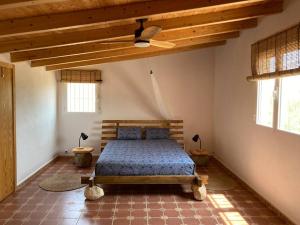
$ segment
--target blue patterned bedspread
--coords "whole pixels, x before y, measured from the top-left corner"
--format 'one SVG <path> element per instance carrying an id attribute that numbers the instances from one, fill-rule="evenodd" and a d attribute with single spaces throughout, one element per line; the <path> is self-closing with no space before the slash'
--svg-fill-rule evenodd
<path id="1" fill-rule="evenodd" d="M 129 176 L 144 175 L 193 175 L 195 167 L 194 163 L 184 150 L 180 146 L 175 140 L 162 139 L 164 140 L 115 140 L 108 143 L 101 154 L 97 162 L 95 172 L 96 175 L 125 175 Z"/>

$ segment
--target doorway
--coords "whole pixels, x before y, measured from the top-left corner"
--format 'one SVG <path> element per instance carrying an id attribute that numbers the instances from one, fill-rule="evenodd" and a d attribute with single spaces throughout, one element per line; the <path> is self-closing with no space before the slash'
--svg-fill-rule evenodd
<path id="1" fill-rule="evenodd" d="M 13 65 L 0 62 L 0 202 L 15 191 L 16 185 L 16 163 L 15 140 L 15 116 L 14 75 L 14 67 Z"/>

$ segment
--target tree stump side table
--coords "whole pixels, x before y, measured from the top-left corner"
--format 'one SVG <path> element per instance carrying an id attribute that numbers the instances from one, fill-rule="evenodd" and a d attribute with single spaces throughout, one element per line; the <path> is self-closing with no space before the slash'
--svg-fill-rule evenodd
<path id="1" fill-rule="evenodd" d="M 92 162 L 92 154 L 91 154 L 94 150 L 94 148 L 90 147 L 75 147 L 77 148 L 73 148 L 72 151 L 75 155 L 74 160 L 74 162 L 76 166 L 84 168 L 85 167 L 90 167 Z"/>
<path id="2" fill-rule="evenodd" d="M 207 166 L 208 162 L 209 162 L 210 156 L 207 150 L 201 149 L 202 150 L 197 149 L 194 149 L 190 150 L 190 156 L 195 163 L 196 165 L 203 166 Z"/>

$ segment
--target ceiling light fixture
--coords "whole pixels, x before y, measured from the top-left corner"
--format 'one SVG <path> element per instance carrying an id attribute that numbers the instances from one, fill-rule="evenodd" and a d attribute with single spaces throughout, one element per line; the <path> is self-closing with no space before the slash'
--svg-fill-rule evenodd
<path id="1" fill-rule="evenodd" d="M 134 46 L 140 48 L 145 48 L 150 46 L 150 41 L 146 40 L 143 40 L 139 39 L 135 41 Z"/>

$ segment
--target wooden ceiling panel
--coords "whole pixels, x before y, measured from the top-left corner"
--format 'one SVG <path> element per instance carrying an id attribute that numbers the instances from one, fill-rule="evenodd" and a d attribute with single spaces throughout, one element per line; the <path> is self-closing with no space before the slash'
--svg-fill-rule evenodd
<path id="1" fill-rule="evenodd" d="M 61 46 L 79 43 L 85 43 L 103 40 L 115 40 L 119 38 L 133 38 L 133 32 L 137 27 L 136 23 L 131 25 L 117 26 L 95 30 L 87 32 L 75 32 L 52 35 L 47 35 L 36 38 L 21 38 L 17 40 L 0 39 L 0 52 L 7 52 L 50 47 L 53 46 Z M 180 17 L 171 19 L 152 22 L 147 23 L 147 26 L 158 25 L 162 28 L 164 32 L 168 30 L 172 30 L 183 29 L 187 27 L 201 26 L 245 19 L 253 18 L 274 13 L 282 12 L 282 1 L 272 1 L 263 5 L 263 7 L 259 5 L 249 6 L 239 9 L 226 10 L 226 11 L 207 14 L 202 14 L 184 17 Z"/>
<path id="2" fill-rule="evenodd" d="M 211 47 L 215 45 L 224 44 L 226 39 L 237 37 L 240 30 L 257 26 L 256 18 L 267 15 L 282 12 L 283 8 L 283 0 L 143 0 L 2 0 L 0 4 L 0 53 L 11 52 L 11 62 L 32 60 L 32 66 L 47 66 L 47 70 L 52 70 L 123 60 L 139 58 L 190 50 L 203 47 Z M 171 41 L 176 44 L 174 49 L 164 49 L 153 46 L 143 49 L 133 47 L 134 37 L 134 31 L 140 26 L 136 22 L 136 18 L 148 18 L 147 23 L 143 26 L 159 26 L 163 31 L 155 36 L 153 40 Z M 119 43 L 123 40 L 133 41 L 131 43 Z"/>
<path id="3" fill-rule="evenodd" d="M 183 16 L 185 12 L 196 10 L 211 8 L 211 10 L 215 10 L 215 8 L 222 8 L 227 5 L 228 6 L 240 6 L 249 5 L 249 3 L 257 4 L 266 1 L 264 0 L 189 0 L 150 0 L 152 1 L 138 2 L 129 4 L 113 6 L 101 8 L 95 8 L 87 10 L 75 11 L 56 14 L 51 14 L 32 17 L 28 17 L 16 19 L 10 19 L 6 21 L 0 21 L 0 36 L 9 36 L 27 34 L 42 32 L 53 30 L 57 30 L 81 27 L 96 24 L 108 24 L 111 22 L 127 21 L 132 23 L 132 19 L 148 17 L 156 15 L 169 15 L 171 14 Z M 271 1 L 275 2 L 276 0 Z"/>
<path id="4" fill-rule="evenodd" d="M 197 15 L 198 14 L 205 14 L 209 13 L 222 11 L 230 9 L 240 8 L 241 6 L 240 4 L 226 4 L 221 7 L 206 7 L 198 9 L 193 10 L 181 11 L 177 13 L 172 13 L 152 15 L 147 16 L 148 21 L 164 20 L 177 17 Z M 107 24 L 96 24 L 81 26 L 79 27 L 60 30 L 60 29 L 48 31 L 48 30 L 41 33 L 38 33 L 26 35 L 22 35 L 22 38 L 37 37 L 41 34 L 42 35 L 47 35 L 63 33 L 67 31 L 71 32 L 74 31 L 82 31 L 95 29 L 104 28 L 112 26 L 117 26 L 135 23 L 135 19 L 127 19 L 126 21 L 124 20 L 116 22 L 111 22 Z M 110 0 L 104 1 L 102 0 L 98 7 L 118 5 L 119 4 L 131 3 L 138 2 L 138 0 L 133 1 L 133 0 L 127 1 L 129 2 L 123 1 L 114 1 Z M 243 1 L 242 5 L 244 7 L 252 5 L 262 4 L 270 0 L 249 0 L 247 1 Z M 55 9 L 60 5 L 64 3 L 70 1 L 64 0 L 52 0 L 55 1 L 59 1 L 55 5 L 55 7 L 50 7 Z M 51 13 L 56 13 L 56 11 L 51 12 L 46 10 L 40 15 L 47 15 Z M 0 10 L 0 19 L 3 14 L 7 12 L 7 10 Z M 75 1 L 75 0 L 70 2 L 70 5 L 76 4 L 80 0 Z M 26 11 L 27 7 L 22 7 L 22 12 Z M 7 17 L 6 19 L 11 19 L 16 17 Z M 26 12 L 23 17 L 30 17 L 30 15 L 25 16 Z M 5 17 L 1 19 L 5 21 Z M 34 0 L 37 1 L 44 1 L 42 0 Z M 67 7 L 61 7 L 64 9 Z M 15 0 L 18 1 L 23 1 L 21 0 Z M 147 0 L 140 0 L 145 1 Z M 46 1 L 48 0 L 43 0 Z M 8 36 L 10 35 L 5 35 Z"/>
<path id="5" fill-rule="evenodd" d="M 107 7 L 111 6 L 141 2 L 148 1 L 146 0 L 1 0 L 0 5 L 0 20 L 6 20 L 19 18 L 39 16 L 40 15 L 45 15 L 68 12 L 84 10 L 95 8 Z"/>
<path id="6" fill-rule="evenodd" d="M 218 42 L 202 44 L 201 44 L 184 47 L 172 49 L 157 51 L 156 51 L 149 53 L 139 53 L 131 55 L 127 55 L 119 56 L 108 58 L 97 59 L 86 61 L 70 63 L 65 64 L 55 65 L 46 66 L 46 70 L 48 71 L 65 69 L 85 66 L 113 62 L 137 59 L 163 55 L 176 53 L 180 52 L 189 51 L 201 48 L 213 47 L 226 44 L 226 41 L 222 41 Z"/>
<path id="7" fill-rule="evenodd" d="M 23 7 L 33 6 L 45 4 L 54 3 L 62 2 L 65 0 L 2 0 L 0 3 L 0 10 L 5 10 L 18 8 Z"/>
<path id="8" fill-rule="evenodd" d="M 11 61 L 16 62 L 30 60 L 34 60 L 46 58 L 53 58 L 63 56 L 73 55 L 77 55 L 85 53 L 97 52 L 128 48 L 133 46 L 133 43 L 111 44 L 104 44 L 100 42 L 93 43 L 77 44 L 74 45 L 59 47 L 27 51 L 15 52 L 11 52 Z M 256 19 L 250 19 L 248 20 L 231 22 L 220 24 L 216 24 L 191 28 L 188 28 L 174 31 L 170 31 L 158 34 L 155 38 L 157 40 L 162 40 L 167 41 L 188 38 L 206 36 L 223 33 L 226 33 L 254 27 L 258 24 Z"/>

